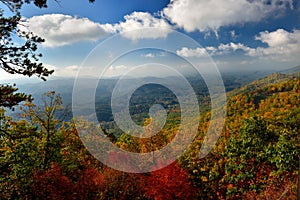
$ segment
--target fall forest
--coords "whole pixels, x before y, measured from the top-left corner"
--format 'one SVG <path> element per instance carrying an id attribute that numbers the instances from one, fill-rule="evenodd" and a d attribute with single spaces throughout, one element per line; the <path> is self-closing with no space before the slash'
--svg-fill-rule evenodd
<path id="1" fill-rule="evenodd" d="M 228 76 L 226 70 L 222 76 L 227 95 L 225 124 L 213 148 L 205 157 L 200 159 L 199 154 L 212 120 L 211 101 L 205 82 L 196 75 L 187 78 L 199 104 L 200 116 L 188 119 L 199 123 L 193 141 L 182 155 L 166 167 L 153 155 L 152 160 L 144 160 L 145 163 L 155 163 L 156 169 L 146 173 L 129 173 L 111 168 L 96 159 L 88 149 L 82 140 L 96 142 L 95 149 L 104 144 L 91 134 L 80 135 L 80 129 L 95 131 L 99 128 L 91 121 L 77 116 L 73 117 L 67 104 L 71 104 L 73 84 L 67 86 L 71 79 L 62 79 L 56 90 L 63 89 L 67 92 L 62 94 L 54 89 L 43 91 L 43 96 L 34 96 L 41 82 L 29 87 L 23 84 L 23 88 L 13 82 L 0 82 L 0 199 L 77 200 L 141 200 L 246 199 L 274 200 L 279 199 L 291 200 L 300 199 L 300 66 L 284 71 L 276 70 L 269 66 L 269 71 L 253 71 L 252 76 L 249 71 L 237 70 Z M 46 10 L 47 15 L 36 15 L 48 7 L 58 6 L 67 1 L 27 0 L 0 0 L 0 75 L 19 75 L 30 79 L 34 76 L 50 85 L 49 76 L 55 72 L 43 63 L 43 58 L 54 63 L 65 63 L 66 66 L 55 67 L 59 73 L 66 69 L 68 76 L 77 66 L 67 66 L 68 61 L 73 61 L 86 50 L 109 35 L 142 25 L 170 27 L 194 37 L 193 43 L 199 38 L 206 42 L 206 49 L 201 47 L 193 49 L 184 46 L 174 51 L 186 58 L 190 56 L 200 57 L 209 52 L 220 64 L 233 61 L 230 65 L 238 63 L 255 63 L 261 66 L 270 60 L 276 64 L 272 59 L 291 53 L 291 57 L 299 54 L 300 31 L 293 26 L 291 32 L 277 27 L 271 27 L 267 19 L 272 11 L 276 14 L 273 20 L 279 19 L 286 9 L 296 8 L 296 3 L 287 7 L 291 1 L 241 1 L 227 10 L 222 7 L 224 1 L 213 1 L 206 5 L 204 1 L 198 1 L 207 6 L 210 14 L 214 14 L 209 6 L 216 6 L 222 12 L 211 19 L 219 18 L 220 25 L 211 27 L 209 22 L 195 28 L 203 21 L 197 9 L 195 15 L 190 14 L 196 1 L 172 0 L 159 5 L 146 4 L 152 9 L 152 13 L 134 11 L 142 9 L 137 5 L 122 14 L 122 20 L 117 18 L 106 24 L 102 24 L 115 16 L 110 13 L 101 15 L 103 21 L 94 22 L 87 18 L 81 18 L 74 10 L 70 15 L 62 14 L 54 14 L 55 10 Z M 106 79 L 100 92 L 104 98 L 96 100 L 95 108 L 104 133 L 111 143 L 122 150 L 141 154 L 158 151 L 165 147 L 174 139 L 180 128 L 181 112 L 179 101 L 167 88 L 149 84 L 136 90 L 132 97 L 129 111 L 133 122 L 145 127 L 153 121 L 149 113 L 152 105 L 159 103 L 167 111 L 166 123 L 158 133 L 147 138 L 134 137 L 131 132 L 123 132 L 117 127 L 109 106 L 111 99 L 105 92 L 110 93 L 117 79 Z M 22 31 L 25 23 L 38 18 L 43 19 L 49 29 L 54 28 L 52 32 L 31 24 L 43 33 L 45 38 L 51 36 L 49 41 L 32 32 Z M 145 31 L 132 38 L 141 37 L 148 42 L 168 38 L 169 31 L 159 36 L 157 30 L 142 29 Z M 186 17 L 192 16 L 196 21 L 186 19 L 183 25 L 177 24 L 173 20 L 181 20 L 181 15 L 171 10 L 186 4 L 191 6 Z M 146 49 L 138 59 L 165 59 L 167 51 L 157 52 Z M 94 9 L 94 17 L 102 14 L 97 9 L 105 9 L 102 4 L 111 8 L 116 6 L 103 1 L 95 8 L 90 5 L 94 0 L 86 0 L 87 8 L 79 7 L 90 14 L 90 9 Z M 128 158 L 114 151 L 108 151 L 109 161 L 128 162 Z M 256 14 L 230 9 L 245 5 L 260 13 Z M 136 44 L 138 40 L 116 45 L 115 49 L 122 48 L 128 44 Z M 284 68 L 296 65 L 287 62 L 289 58 L 283 57 Z M 171 76 L 163 77 L 172 81 L 175 86 L 182 86 Z M 70 27 L 63 24 L 61 33 L 56 35 L 62 22 L 71 23 Z M 262 31 L 264 26 L 268 26 L 272 30 L 278 28 L 278 32 Z M 121 70 L 127 67 L 122 65 L 108 68 L 114 70 Z M 244 37 L 244 42 L 255 41 L 247 46 L 237 41 Z M 88 23 L 88 29 L 82 28 L 76 23 Z M 77 1 L 73 1 L 68 9 L 75 9 Z M 244 33 L 239 35 L 232 27 L 238 23 L 237 30 Z M 295 9 L 289 14 L 299 15 L 299 10 Z M 48 17 L 60 18 L 53 23 Z M 167 48 L 174 45 L 164 41 Z M 255 27 L 259 21 L 266 24 Z M 177 61 L 170 59 L 170 63 L 175 65 Z M 44 57 L 39 51 L 48 52 Z M 237 2 L 228 0 L 227 5 Z M 287 23 L 282 19 L 280 26 Z M 31 13 L 27 18 L 22 14 Z M 147 38 L 143 34 L 153 34 Z M 195 8 L 205 9 L 204 5 Z M 192 25 L 185 27 L 189 21 Z M 181 146 L 177 142 L 175 148 Z M 225 41 L 220 40 L 225 35 Z M 288 51 L 282 51 L 288 46 Z M 81 109 L 85 111 L 85 104 Z M 252 31 L 253 35 L 247 34 Z"/>
<path id="2" fill-rule="evenodd" d="M 136 174 L 121 172 L 107 167 L 90 155 L 82 143 L 73 122 L 65 122 L 56 117 L 56 112 L 63 109 L 60 95 L 53 92 L 46 93 L 43 97 L 45 107 L 38 107 L 33 102 L 25 101 L 21 107 L 21 113 L 17 121 L 6 115 L 4 107 L 1 108 L 0 122 L 1 158 L 0 190 L 1 199 L 296 199 L 299 158 L 299 122 L 300 114 L 299 105 L 300 83 L 299 76 L 293 75 L 286 75 L 277 73 L 232 91 L 228 93 L 227 112 L 226 122 L 222 134 L 212 152 L 203 159 L 199 159 L 198 155 L 210 118 L 210 111 L 200 115 L 200 125 L 196 138 L 188 150 L 178 160 L 167 167 L 160 170 L 142 174 Z M 111 139 L 117 146 L 125 150 L 136 152 L 147 152 L 165 145 L 172 139 L 174 132 L 170 124 L 157 136 L 153 136 L 151 141 L 135 138 L 127 134 Z M 111 151 L 110 159 L 124 159 Z M 92 126 L 89 122 L 83 120 L 80 126 Z M 169 120 L 171 124 L 177 120 Z"/>

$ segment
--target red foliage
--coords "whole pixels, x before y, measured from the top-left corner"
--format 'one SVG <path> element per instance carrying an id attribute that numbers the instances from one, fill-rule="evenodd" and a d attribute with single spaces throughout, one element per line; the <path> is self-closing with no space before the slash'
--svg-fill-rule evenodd
<path id="1" fill-rule="evenodd" d="M 143 176 L 142 174 L 137 174 L 127 173 L 119 171 L 106 167 L 103 172 L 105 179 L 102 196 L 105 199 L 116 199 L 120 200 L 133 199 L 144 199 L 144 188 L 142 184 Z"/>
<path id="2" fill-rule="evenodd" d="M 60 199 L 64 200 L 73 199 L 98 199 L 103 189 L 103 184 L 104 176 L 97 171 L 93 169 L 87 169 L 82 172 L 79 170 L 77 175 L 72 177 L 80 177 L 77 181 L 72 180 L 71 178 L 66 176 L 62 174 L 61 168 L 58 164 L 54 164 L 50 169 L 43 173 L 39 172 L 40 173 L 35 173 L 34 178 L 34 182 L 32 185 L 33 197 L 40 199 L 55 199 L 60 200 Z"/>
<path id="3" fill-rule="evenodd" d="M 77 195 L 77 199 L 99 199 L 99 198 L 102 193 L 103 188 L 105 184 L 104 181 L 105 178 L 103 174 L 100 174 L 97 170 L 90 168 L 84 171 L 77 183 L 76 189 Z"/>
<path id="4" fill-rule="evenodd" d="M 45 172 L 36 172 L 34 176 L 34 181 L 32 185 L 33 198 L 42 199 L 94 199 L 131 199 L 142 199 L 146 197 L 152 198 L 156 200 L 161 199 L 167 200 L 170 199 L 194 199 L 196 195 L 197 191 L 191 184 L 188 178 L 188 173 L 176 162 L 171 165 L 161 170 L 153 172 L 147 175 L 141 174 L 132 174 L 118 171 L 105 167 L 101 173 L 95 169 L 89 168 L 83 171 L 78 170 L 76 174 L 70 175 L 72 174 L 65 175 L 58 164 L 54 164 L 50 169 Z"/>
<path id="5" fill-rule="evenodd" d="M 54 164 L 49 170 L 43 173 L 37 171 L 34 175 L 34 182 L 32 185 L 32 189 L 33 195 L 35 198 L 46 199 L 58 199 L 56 200 L 64 199 L 68 200 L 69 199 L 74 199 L 73 196 L 75 193 L 75 189 L 70 179 L 62 174 L 60 166 L 56 164 Z"/>
<path id="6" fill-rule="evenodd" d="M 150 176 L 147 176 L 144 185 L 147 197 L 152 198 L 156 200 L 161 200 L 161 199 L 165 200 L 180 199 L 194 199 L 197 193 L 197 189 L 193 186 L 189 180 L 188 176 L 188 172 L 184 169 L 180 167 L 180 166 L 176 161 L 174 163 L 160 170 L 156 171 L 150 173 Z"/>

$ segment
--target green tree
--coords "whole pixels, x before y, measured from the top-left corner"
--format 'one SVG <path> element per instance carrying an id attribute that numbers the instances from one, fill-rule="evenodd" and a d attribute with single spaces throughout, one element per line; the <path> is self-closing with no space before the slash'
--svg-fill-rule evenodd
<path id="1" fill-rule="evenodd" d="M 64 138 L 63 134 L 66 127 L 55 118 L 55 114 L 61 107 L 61 98 L 53 92 L 51 92 L 44 95 L 44 101 L 45 107 L 42 109 L 29 102 L 25 104 L 26 108 L 21 108 L 24 112 L 23 118 L 18 121 L 14 121 L 11 117 L 5 116 L 5 111 L 2 107 L 0 111 L 0 167 L 1 171 L 0 176 L 0 199 L 30 198 L 32 193 L 31 190 L 31 185 L 33 182 L 33 176 L 35 171 L 45 171 L 51 167 L 51 163 L 56 162 L 61 163 L 62 158 L 61 151 Z"/>
<path id="2" fill-rule="evenodd" d="M 30 189 L 30 185 L 32 181 L 32 172 L 39 162 L 38 142 L 39 140 L 38 134 L 36 126 L 29 123 L 25 120 L 20 120 L 16 122 L 12 120 L 12 118 L 4 115 L 5 112 L 3 108 L 0 108 L 0 177 L 0 199 L 15 199 L 21 196 L 28 198 L 27 194 L 28 194 Z"/>
<path id="3" fill-rule="evenodd" d="M 39 135 L 41 139 L 39 144 L 41 149 L 40 150 L 43 156 L 42 167 L 44 170 L 48 168 L 51 162 L 56 161 L 61 157 L 60 153 L 60 149 L 56 147 L 61 146 L 63 139 L 60 129 L 64 129 L 64 124 L 61 125 L 61 120 L 57 119 L 56 115 L 59 110 L 63 110 L 62 101 L 60 95 L 55 95 L 54 91 L 43 94 L 45 95 L 42 98 L 44 105 L 43 109 L 29 102 L 27 103 L 25 108 L 21 108 L 22 111 L 24 111 L 24 115 L 27 119 L 31 124 L 35 124 L 38 128 Z"/>
<path id="4" fill-rule="evenodd" d="M 23 31 L 20 31 L 18 27 L 22 24 L 21 19 L 21 15 L 20 10 L 24 2 L 25 1 L 19 0 L 0 0 L 3 4 L 7 5 L 11 12 L 11 17 L 9 13 L 4 14 L 4 10 L 0 9 L 0 63 L 0 68 L 11 74 L 21 74 L 25 76 L 29 76 L 36 75 L 44 80 L 49 75 L 53 73 L 53 70 L 49 70 L 44 67 L 43 64 L 38 62 L 42 54 L 36 52 L 39 43 L 43 42 L 44 40 L 30 32 L 27 33 Z M 45 7 L 45 1 L 35 1 L 35 4 L 39 7 Z M 17 42 L 13 41 L 18 39 L 22 39 L 24 41 L 23 44 L 15 43 Z M 26 0 L 25 3 L 30 3 L 30 0 Z"/>
<path id="5" fill-rule="evenodd" d="M 20 31 L 19 27 L 22 26 L 22 16 L 20 10 L 23 4 L 29 4 L 33 2 L 36 7 L 43 8 L 47 7 L 47 0 L 0 0 L 0 2 L 9 8 L 10 12 L 4 14 L 4 10 L 0 8 L 0 68 L 10 74 L 19 74 L 30 77 L 35 75 L 45 81 L 48 76 L 52 74 L 55 70 L 50 70 L 44 67 L 44 66 L 39 60 L 42 56 L 42 54 L 37 52 L 38 48 L 38 44 L 44 42 L 44 39 L 29 32 Z M 20 93 L 12 94 L 17 90 L 14 86 L 4 85 L 0 85 L 0 106 L 4 106 L 10 108 L 25 100 L 28 100 L 29 96 Z M 89 0 L 89 2 L 94 2 L 94 0 Z"/>
<path id="6" fill-rule="evenodd" d="M 270 170 L 270 164 L 268 156 L 266 152 L 272 151 L 273 149 L 271 145 L 272 143 L 277 141 L 279 139 L 274 135 L 267 129 L 268 125 L 264 119 L 254 117 L 252 118 L 246 119 L 243 126 L 240 130 L 240 134 L 238 136 L 234 135 L 230 137 L 226 146 L 225 150 L 223 154 L 225 160 L 227 160 L 225 167 L 225 174 L 223 181 L 228 184 L 227 191 L 227 197 L 239 196 L 251 190 L 257 191 L 262 190 L 263 180 L 262 176 L 266 178 L 269 174 Z"/>
<path id="7" fill-rule="evenodd" d="M 274 180 L 277 178 L 288 180 L 293 180 L 294 176 L 293 175 L 297 170 L 299 162 L 299 138 L 298 129 L 294 128 L 295 124 L 290 121 L 295 116 L 285 117 L 292 125 L 289 127 L 286 122 L 277 123 L 272 120 L 268 120 L 258 117 L 253 117 L 246 119 L 243 126 L 241 127 L 239 135 L 232 135 L 229 139 L 224 152 L 222 154 L 226 161 L 225 168 L 225 175 L 222 181 L 227 186 L 227 197 L 241 197 L 249 192 L 253 192 L 258 194 L 264 190 L 266 185 L 269 184 L 269 180 Z M 286 124 L 284 126 L 280 123 Z"/>
<path id="8" fill-rule="evenodd" d="M 14 106 L 19 104 L 21 102 L 27 100 L 27 101 L 31 101 L 32 99 L 30 95 L 26 95 L 25 93 L 16 93 L 17 89 L 18 90 L 15 86 L 15 84 L 11 86 L 12 85 L 3 84 L 1 85 L 0 83 L 0 107 L 4 107 L 8 108 L 13 109 Z"/>
<path id="9" fill-rule="evenodd" d="M 0 2 L 7 6 L 11 12 L 9 17 L 9 14 L 4 14 L 4 10 L 0 8 L 0 67 L 7 72 L 13 74 L 21 74 L 27 76 L 37 75 L 39 77 L 44 80 L 48 76 L 53 73 L 53 70 L 49 70 L 43 66 L 43 64 L 38 62 L 42 54 L 36 52 L 38 48 L 38 44 L 45 40 L 35 35 L 31 32 L 20 31 L 19 26 L 22 26 L 22 23 L 20 9 L 24 3 L 29 4 L 33 2 L 36 7 L 43 8 L 47 8 L 47 0 L 0 0 Z M 23 39 L 23 44 L 19 44 L 19 40 L 18 43 L 14 42 L 16 39 Z M 89 2 L 94 2 L 94 0 L 89 0 Z"/>

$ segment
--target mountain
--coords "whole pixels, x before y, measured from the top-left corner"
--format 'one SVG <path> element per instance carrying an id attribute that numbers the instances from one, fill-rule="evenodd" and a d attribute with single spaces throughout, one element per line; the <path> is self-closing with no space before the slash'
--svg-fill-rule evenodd
<path id="1" fill-rule="evenodd" d="M 279 84 L 286 81 L 291 80 L 295 78 L 300 77 L 300 66 L 298 66 L 287 70 L 279 71 L 281 72 L 276 72 L 261 78 L 259 78 L 256 80 L 255 80 L 248 84 L 246 84 L 238 88 L 237 88 L 230 92 L 228 94 L 229 97 L 233 96 L 236 94 L 243 92 L 245 92 L 269 86 L 273 84 Z"/>
<path id="2" fill-rule="evenodd" d="M 168 189 L 167 194 L 182 189 L 181 185 L 191 186 L 186 191 L 197 191 L 197 199 L 296 199 L 299 162 L 300 126 L 299 122 L 300 114 L 300 79 L 295 72 L 287 74 L 277 72 L 238 87 L 242 79 L 238 78 L 225 81 L 226 87 L 236 88 L 228 92 L 227 113 L 224 126 L 220 135 L 212 134 L 206 138 L 207 130 L 211 123 L 211 112 L 205 112 L 200 114 L 196 135 L 192 143 L 182 156 L 175 162 L 177 167 L 171 165 L 166 168 L 146 174 L 134 174 L 115 171 L 98 162 L 81 143 L 82 139 L 74 126 L 66 127 L 48 126 L 50 130 L 38 129 L 46 122 L 37 120 L 30 121 L 21 120 L 17 122 L 2 117 L 1 125 L 5 132 L 0 136 L 2 157 L 1 168 L 3 172 L 0 184 L 5 187 L 10 184 L 17 184 L 16 189 L 24 182 L 44 195 L 51 187 L 54 192 L 63 185 L 64 193 L 71 194 L 85 191 L 98 197 L 116 191 L 128 192 L 128 188 L 143 194 L 145 190 L 135 185 L 149 188 L 147 183 L 153 183 L 157 187 L 157 182 Z M 147 153 L 153 151 L 152 156 L 144 162 L 159 164 L 156 151 L 168 145 L 178 133 L 180 122 L 173 120 L 178 118 L 177 112 L 171 112 L 171 122 L 152 138 L 140 138 L 125 134 L 116 129 L 112 121 L 106 117 L 105 127 L 107 135 L 116 146 L 126 151 L 138 153 Z M 136 121 L 147 116 L 145 114 L 150 105 L 157 102 L 177 105 L 176 99 L 168 89 L 154 84 L 149 84 L 139 88 L 133 95 L 131 107 L 133 113 L 132 118 Z M 109 104 L 110 93 L 114 87 L 116 80 L 105 80 L 104 88 L 99 87 L 95 97 L 103 96 L 103 99 L 97 99 L 96 105 L 109 110 L 105 102 Z M 194 77 L 190 77 L 191 84 L 198 92 L 199 102 L 209 102 L 202 81 Z M 199 159 L 199 153 L 204 141 L 211 142 L 216 141 L 214 147 L 206 157 Z M 110 150 L 108 158 L 127 162 L 129 158 Z M 91 140 L 94 148 L 105 146 L 101 138 L 98 144 L 97 137 L 90 137 L 88 133 L 86 138 Z M 54 87 L 59 91 L 70 90 L 65 84 L 73 84 L 70 80 L 61 80 L 61 87 Z M 30 85 L 35 87 L 35 95 L 43 93 L 45 88 L 39 85 Z M 80 125 L 85 129 L 89 129 L 92 133 L 95 127 L 85 122 Z M 43 165 L 45 158 L 49 159 L 50 166 L 44 170 L 38 170 Z M 83 89 L 91 87 L 86 79 Z M 180 141 L 172 147 L 176 148 L 181 145 Z M 131 85 L 134 80 L 130 80 L 125 88 Z M 177 111 L 175 107 L 171 107 L 172 111 Z M 170 183 L 174 183 L 174 187 L 169 187 Z M 143 112 L 135 113 L 136 109 Z M 161 184 L 163 179 L 167 184 Z M 51 145 L 46 151 L 47 144 Z M 173 174 L 180 174 L 179 178 Z M 172 150 L 166 153 L 172 154 Z M 146 196 L 141 194 L 142 199 Z M 49 87 L 54 83 L 50 82 Z"/>
<path id="3" fill-rule="evenodd" d="M 242 91 L 247 91 L 261 86 L 279 82 L 291 78 L 291 73 L 299 71 L 299 67 L 288 70 L 284 70 L 286 74 L 276 72 L 276 73 L 264 78 L 263 77 L 275 71 L 259 71 L 222 72 L 222 78 L 229 97 Z M 133 94 L 130 101 L 130 113 L 133 119 L 138 123 L 143 123 L 143 119 L 148 118 L 148 111 L 151 106 L 156 103 L 159 103 L 165 106 L 170 105 L 169 110 L 179 106 L 177 100 L 173 93 L 169 90 L 158 85 L 148 85 L 148 86 L 138 88 Z M 45 82 L 36 82 L 36 80 L 32 83 L 18 81 L 17 88 L 18 86 L 20 92 L 31 94 L 34 99 L 34 103 L 39 106 L 43 106 L 42 97 L 43 94 L 50 91 L 54 91 L 62 96 L 63 105 L 67 108 L 66 113 L 65 120 L 69 121 L 73 117 L 71 112 L 73 87 L 75 79 L 73 78 L 55 77 Z M 108 122 L 113 121 L 112 111 L 110 106 L 111 102 L 111 96 L 118 79 L 115 78 L 101 80 L 101 84 L 97 86 L 95 97 L 96 109 L 98 121 L 103 122 Z M 201 112 L 209 111 L 210 101 L 209 94 L 204 80 L 200 77 L 195 77 L 191 76 L 187 78 L 196 93 L 197 94 Z M 178 88 L 182 88 L 179 80 L 173 77 L 158 78 L 152 77 L 145 77 L 140 79 L 128 78 L 122 87 L 122 92 L 124 95 L 118 95 L 122 98 L 134 83 L 145 82 L 149 81 L 156 82 L 168 82 L 174 85 Z M 78 98 L 84 102 L 80 106 L 79 112 L 84 114 L 93 112 L 88 108 L 91 101 L 86 99 L 86 92 L 91 91 L 91 82 L 99 81 L 97 79 L 90 77 L 80 78 L 79 82 L 83 84 Z"/>
<path id="4" fill-rule="evenodd" d="M 71 105 L 73 87 L 75 79 L 66 77 L 54 77 L 45 82 L 34 79 L 31 83 L 26 79 L 26 81 L 21 80 L 17 80 L 3 81 L 10 83 L 16 82 L 20 92 L 31 94 L 35 99 L 35 104 L 40 104 L 40 99 L 42 95 L 46 92 L 50 91 L 54 91 L 62 95 L 64 104 Z M 247 71 L 243 72 L 222 72 L 222 77 L 226 90 L 229 91 L 246 84 L 252 81 L 270 74 L 275 71 L 265 71 L 261 72 L 255 71 Z M 101 96 L 106 96 L 110 92 L 111 92 L 115 84 L 118 79 L 113 78 L 111 79 L 104 79 L 102 83 L 103 85 L 101 93 Z M 89 89 L 89 82 L 97 79 L 90 77 L 88 78 L 81 78 L 81 83 L 86 83 L 86 88 Z M 201 85 L 203 84 L 203 80 L 201 78 L 189 77 L 187 78 L 196 86 L 197 81 L 202 81 Z M 151 79 L 154 83 L 156 80 L 152 77 L 146 77 L 140 79 Z M 172 77 L 165 77 L 175 84 L 176 84 Z"/>
<path id="5" fill-rule="evenodd" d="M 193 182 L 198 185 L 202 195 L 200 199 L 267 199 L 296 199 L 297 191 L 297 183 L 299 166 L 300 146 L 299 122 L 300 116 L 300 78 L 297 71 L 287 75 L 279 73 L 272 74 L 236 89 L 228 93 L 227 110 L 227 114 L 222 132 L 216 144 L 208 156 L 199 160 L 198 153 L 210 124 L 210 112 L 200 116 L 200 121 L 199 132 L 194 142 L 184 157 L 181 159 L 182 165 L 188 168 Z"/>
<path id="6" fill-rule="evenodd" d="M 287 74 L 293 74 L 299 76 L 300 70 L 300 65 L 286 70 L 282 70 L 278 72 L 280 73 Z"/>

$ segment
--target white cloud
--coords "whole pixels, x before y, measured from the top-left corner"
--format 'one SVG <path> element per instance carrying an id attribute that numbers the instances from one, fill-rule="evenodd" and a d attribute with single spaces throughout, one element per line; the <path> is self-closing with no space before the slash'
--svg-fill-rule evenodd
<path id="1" fill-rule="evenodd" d="M 83 77 L 91 77 L 100 78 L 98 77 L 102 74 L 99 74 L 99 66 L 85 66 L 73 65 L 56 67 L 56 66 L 45 64 L 45 67 L 49 69 L 53 69 L 55 70 L 53 75 L 55 76 L 62 77 L 78 77 L 76 76 Z M 107 68 L 104 74 L 105 77 L 119 76 L 120 75 L 127 71 L 128 67 L 124 65 L 118 65 L 114 66 L 111 66 Z M 80 72 L 80 74 L 77 73 Z"/>
<path id="2" fill-rule="evenodd" d="M 184 47 L 180 50 L 178 50 L 176 51 L 177 55 L 185 57 L 201 57 L 209 55 L 212 56 L 220 55 L 229 54 L 236 51 L 241 50 L 247 52 L 252 52 L 254 49 L 251 48 L 244 45 L 245 44 L 238 43 L 234 43 L 232 42 L 228 44 L 221 44 L 217 47 L 210 46 L 206 47 L 199 48 L 193 49 L 185 47 Z"/>
<path id="3" fill-rule="evenodd" d="M 15 74 L 10 74 L 5 71 L 1 68 L 0 69 L 0 79 L 2 82 L 2 84 L 5 82 L 9 83 L 9 80 L 16 79 L 20 79 L 25 77 L 23 75 Z"/>
<path id="4" fill-rule="evenodd" d="M 152 53 L 147 53 L 149 54 L 143 54 L 140 56 L 147 58 L 154 58 L 156 56 Z"/>
<path id="5" fill-rule="evenodd" d="M 57 14 L 47 14 L 39 16 L 34 16 L 28 19 L 25 19 L 25 21 L 19 28 L 25 31 L 30 31 L 38 35 L 46 40 L 43 44 L 46 47 L 54 47 L 67 45 L 81 41 L 85 40 L 92 41 L 96 41 L 107 36 L 109 34 L 115 31 L 112 25 L 108 24 L 101 24 L 93 22 L 86 18 L 82 18 L 74 17 L 69 15 Z"/>
<path id="6" fill-rule="evenodd" d="M 276 31 L 270 32 L 266 31 L 264 32 L 260 32 L 259 36 L 256 36 L 255 39 L 267 44 L 268 46 L 264 48 L 263 47 L 259 47 L 255 49 L 252 56 L 258 56 L 266 58 L 271 58 L 274 60 L 284 61 L 293 60 L 298 60 L 299 63 L 300 61 L 299 57 L 300 53 L 300 30 L 294 30 L 291 32 L 281 29 L 277 29 Z"/>
<path id="7" fill-rule="evenodd" d="M 45 41 L 42 45 L 46 47 L 54 47 L 67 45 L 82 41 L 96 41 L 115 33 L 119 33 L 124 37 L 133 40 L 149 38 L 154 39 L 161 38 L 165 38 L 171 30 L 171 27 L 165 19 L 161 18 L 157 18 L 146 12 L 134 12 L 124 17 L 125 21 L 114 24 L 102 24 L 92 21 L 87 18 L 74 17 L 69 15 L 57 14 L 47 14 L 39 16 L 34 16 L 28 19 L 24 19 L 24 22 L 19 27 L 22 31 L 31 32 L 45 39 Z"/>
<path id="8" fill-rule="evenodd" d="M 123 70 L 127 69 L 127 66 L 123 65 L 119 65 L 115 66 L 111 66 L 107 69 L 111 71 L 119 70 Z"/>
<path id="9" fill-rule="evenodd" d="M 80 66 L 76 65 L 72 65 L 70 66 L 60 67 L 56 67 L 52 66 L 49 68 L 54 69 L 54 76 L 69 77 L 75 77 L 77 75 L 78 71 L 80 68 Z M 49 65 L 45 66 L 48 68 Z"/>
<path id="10" fill-rule="evenodd" d="M 141 54 L 141 57 L 148 58 L 163 57 L 167 56 L 167 53 L 165 52 L 161 52 L 159 53 L 153 53 Z"/>
<path id="11" fill-rule="evenodd" d="M 171 26 L 169 24 L 165 19 L 161 18 L 157 18 L 153 17 L 150 13 L 144 12 L 134 12 L 129 15 L 124 16 L 125 21 L 114 25 L 114 28 L 120 32 L 124 37 L 133 40 L 142 39 L 151 38 L 149 39 L 165 38 L 171 30 L 170 31 Z M 158 29 L 153 29 L 153 28 L 157 28 Z"/>
<path id="12" fill-rule="evenodd" d="M 163 15 L 167 18 L 173 23 L 189 32 L 196 31 L 194 30 L 207 31 L 212 30 L 216 32 L 220 27 L 225 26 L 238 24 L 242 24 L 248 22 L 257 22 L 267 17 L 272 13 L 277 12 L 278 16 L 282 10 L 283 12 L 289 5 L 292 10 L 293 0 L 273 0 L 269 1 L 265 0 L 209 0 L 171 0 L 170 4 L 162 11 Z"/>
<path id="13" fill-rule="evenodd" d="M 81 67 L 76 65 L 73 65 L 65 67 L 65 70 L 70 71 L 74 71 L 72 72 L 76 71 L 77 72 L 80 68 Z"/>
<path id="14" fill-rule="evenodd" d="M 128 69 L 128 67 L 124 65 L 117 65 L 115 66 L 111 66 L 107 68 L 103 75 L 105 77 L 110 77 L 119 76 L 126 72 Z"/>
<path id="15" fill-rule="evenodd" d="M 206 51 L 210 56 L 218 56 L 222 55 L 231 54 L 237 51 L 241 51 L 244 52 L 244 55 L 255 58 L 263 59 L 271 61 L 275 61 L 284 62 L 288 61 L 296 63 L 300 63 L 300 30 L 295 30 L 291 32 L 282 29 L 278 29 L 278 30 L 271 32 L 266 31 L 260 32 L 258 36 L 255 37 L 255 39 L 267 44 L 267 47 L 259 47 L 253 48 L 241 43 L 235 43 L 221 44 L 217 47 L 207 47 L 192 49 L 184 47 L 176 52 L 179 56 L 190 57 L 202 57 L 206 55 Z"/>
<path id="16" fill-rule="evenodd" d="M 54 74 L 55 72 L 58 68 L 56 66 L 48 64 L 44 64 L 44 67 L 48 69 L 49 70 L 54 70 Z"/>
<path id="17" fill-rule="evenodd" d="M 296 33 L 292 33 L 288 32 L 283 29 L 278 29 L 279 30 L 277 30 L 273 32 L 264 31 L 266 32 L 261 32 L 260 35 L 255 37 L 256 40 L 259 40 L 263 42 L 264 43 L 268 44 L 269 47 L 283 46 L 284 45 L 296 43 L 299 38 L 299 31 L 296 31 Z"/>
<path id="18" fill-rule="evenodd" d="M 220 44 L 218 48 L 219 51 L 218 52 L 219 55 L 222 55 L 226 53 L 234 52 L 240 50 L 247 52 L 249 52 L 253 50 L 253 49 L 243 44 L 239 43 L 234 43 L 232 42 L 228 44 Z"/>
<path id="19" fill-rule="evenodd" d="M 84 66 L 74 65 L 55 67 L 50 65 L 46 65 L 47 68 L 54 69 L 54 76 L 63 77 L 78 77 L 76 76 L 83 77 L 97 77 L 101 74 L 97 74 L 98 70 L 99 71 L 96 66 Z M 80 72 L 80 74 L 77 73 Z"/>
<path id="20" fill-rule="evenodd" d="M 181 50 L 177 50 L 176 53 L 177 55 L 185 57 L 200 57 L 207 56 L 208 54 L 208 49 L 204 48 L 200 48 L 192 49 L 185 47 L 184 46 Z M 211 50 L 214 51 L 214 47 L 211 47 Z"/>
<path id="21" fill-rule="evenodd" d="M 236 39 L 237 37 L 235 30 L 231 30 L 233 31 L 230 31 L 231 38 Z"/>

